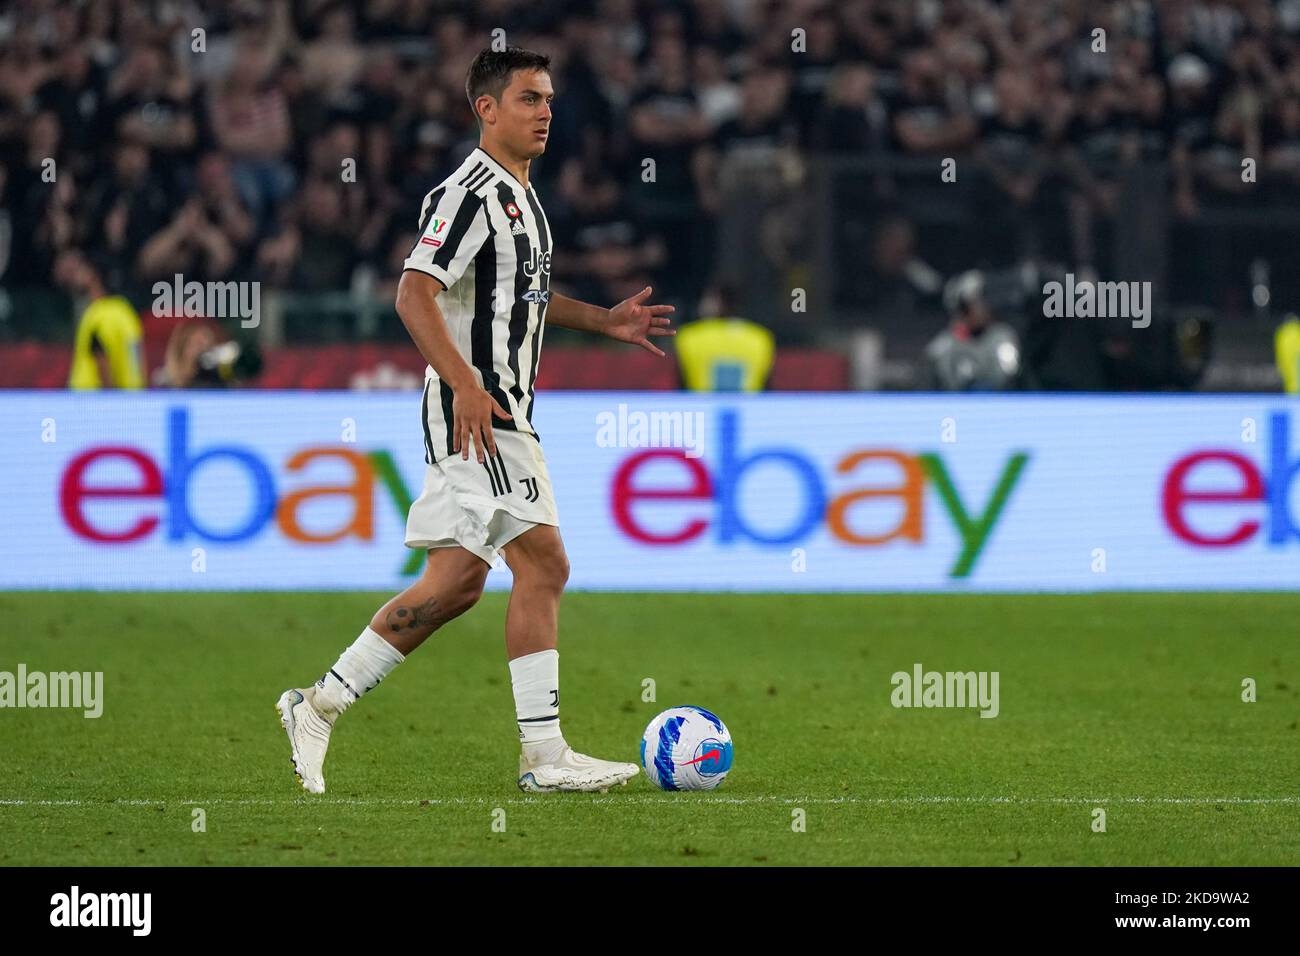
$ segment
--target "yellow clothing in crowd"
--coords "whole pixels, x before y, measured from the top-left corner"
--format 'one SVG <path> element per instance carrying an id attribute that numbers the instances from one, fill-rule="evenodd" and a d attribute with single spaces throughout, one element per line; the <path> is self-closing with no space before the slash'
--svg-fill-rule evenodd
<path id="1" fill-rule="evenodd" d="M 681 327 L 675 339 L 675 348 L 679 359 L 686 388 L 692 391 L 736 391 L 753 392 L 762 390 L 773 365 L 775 348 L 774 338 L 769 329 L 744 319 L 734 318 L 704 318 Z"/>
<path id="2" fill-rule="evenodd" d="M 145 386 L 144 362 L 142 352 L 142 326 L 137 313 L 128 301 L 120 296 L 105 296 L 95 300 L 87 307 L 78 326 L 68 387 L 75 390 L 89 390 L 109 387 L 139 389 Z M 111 380 L 108 384 L 101 381 L 100 368 L 93 347 L 97 341 L 106 359 Z"/>

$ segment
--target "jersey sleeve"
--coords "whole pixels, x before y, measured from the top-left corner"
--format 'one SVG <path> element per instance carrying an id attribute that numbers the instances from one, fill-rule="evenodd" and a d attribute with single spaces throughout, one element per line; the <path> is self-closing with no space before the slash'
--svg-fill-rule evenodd
<path id="1" fill-rule="evenodd" d="M 431 275 L 447 289 L 459 280 L 489 237 L 490 231 L 485 204 L 478 196 L 462 187 L 446 186 L 434 192 L 422 213 L 421 233 L 403 265 L 403 269 L 414 269 Z"/>

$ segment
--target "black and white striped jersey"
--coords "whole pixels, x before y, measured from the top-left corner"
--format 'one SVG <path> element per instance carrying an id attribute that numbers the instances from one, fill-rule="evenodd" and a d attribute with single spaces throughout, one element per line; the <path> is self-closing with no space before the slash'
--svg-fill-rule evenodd
<path id="1" fill-rule="evenodd" d="M 473 369 L 482 385 L 514 417 L 508 421 L 493 417 L 493 426 L 537 435 L 530 422 L 549 288 L 552 236 L 535 190 L 524 187 L 482 148 L 475 148 L 455 172 L 425 196 L 420 215 L 420 236 L 403 266 L 433 275 L 446 289 L 437 300 L 459 352 Z M 452 453 L 452 390 L 430 366 L 426 371 L 425 393 L 427 458 L 432 462 Z"/>

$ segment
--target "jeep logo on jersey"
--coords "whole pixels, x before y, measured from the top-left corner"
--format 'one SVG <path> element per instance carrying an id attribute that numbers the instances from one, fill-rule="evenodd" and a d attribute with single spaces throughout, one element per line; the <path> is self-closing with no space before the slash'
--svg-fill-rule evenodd
<path id="1" fill-rule="evenodd" d="M 525 292 L 521 297 L 522 300 L 539 304 L 546 304 L 549 300 L 549 290 L 535 289 Z"/>
<path id="2" fill-rule="evenodd" d="M 515 203 L 511 201 L 504 204 L 504 209 L 508 217 L 515 220 L 521 216 L 521 212 Z"/>
<path id="3" fill-rule="evenodd" d="M 549 276 L 551 269 L 551 254 L 549 250 L 539 256 L 536 248 L 532 249 L 530 259 L 522 264 L 522 268 L 525 274 L 530 277 L 536 276 L 540 270 L 543 274 Z"/>

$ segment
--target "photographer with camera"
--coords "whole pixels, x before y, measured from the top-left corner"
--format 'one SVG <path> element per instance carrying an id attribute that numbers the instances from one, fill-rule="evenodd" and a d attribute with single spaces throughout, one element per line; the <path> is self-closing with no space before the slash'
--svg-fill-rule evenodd
<path id="1" fill-rule="evenodd" d="M 163 388 L 218 388 L 236 385 L 255 376 L 261 370 L 261 356 L 255 346 L 226 338 L 217 325 L 209 320 L 192 319 L 181 321 L 170 336 L 166 346 L 164 365 L 155 371 L 151 385 Z"/>
<path id="2" fill-rule="evenodd" d="M 950 326 L 933 339 L 926 348 L 923 373 L 924 389 L 940 391 L 1001 391 L 1016 387 L 1021 365 L 1019 338 L 1010 324 L 997 320 L 985 297 L 985 277 L 980 271 L 971 270 L 951 279 L 944 290 L 944 303 L 952 318 Z"/>

